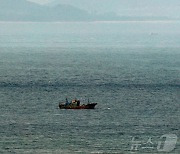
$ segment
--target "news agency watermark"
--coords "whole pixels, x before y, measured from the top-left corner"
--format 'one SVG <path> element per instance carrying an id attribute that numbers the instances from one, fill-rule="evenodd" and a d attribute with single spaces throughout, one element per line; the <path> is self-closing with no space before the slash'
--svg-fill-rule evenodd
<path id="1" fill-rule="evenodd" d="M 141 151 L 146 152 L 150 151 L 164 153 L 172 152 L 175 149 L 178 138 L 176 134 L 165 134 L 158 138 L 158 141 L 155 142 L 152 137 L 149 137 L 146 141 L 138 139 L 137 137 L 133 137 L 131 141 L 131 147 L 130 151 L 133 152 L 139 152 Z"/>

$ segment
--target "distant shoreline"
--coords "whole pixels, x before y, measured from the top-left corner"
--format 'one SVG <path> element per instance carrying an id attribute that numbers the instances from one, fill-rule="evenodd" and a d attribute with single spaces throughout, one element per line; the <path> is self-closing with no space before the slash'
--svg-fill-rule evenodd
<path id="1" fill-rule="evenodd" d="M 115 21 L 103 20 L 105 21 L 101 20 L 97 21 L 99 20 L 95 21 L 0 21 L 0 23 L 134 23 L 138 22 L 147 23 L 169 23 L 176 22 L 180 22 L 180 20 L 123 20 Z"/>

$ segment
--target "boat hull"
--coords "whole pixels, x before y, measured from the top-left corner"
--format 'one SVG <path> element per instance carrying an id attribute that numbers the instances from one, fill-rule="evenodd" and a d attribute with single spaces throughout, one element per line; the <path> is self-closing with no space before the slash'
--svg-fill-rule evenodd
<path id="1" fill-rule="evenodd" d="M 74 106 L 62 104 L 59 104 L 59 108 L 62 109 L 95 109 L 95 106 L 98 104 L 96 103 L 90 103 L 86 105 Z"/>

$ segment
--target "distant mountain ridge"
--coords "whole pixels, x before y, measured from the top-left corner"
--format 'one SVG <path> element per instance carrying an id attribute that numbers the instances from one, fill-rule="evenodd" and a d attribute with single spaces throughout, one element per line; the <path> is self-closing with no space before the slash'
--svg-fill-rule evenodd
<path id="1" fill-rule="evenodd" d="M 71 21 L 87 21 L 106 20 L 111 21 L 111 20 L 115 21 L 122 20 L 166 20 L 169 18 L 165 17 L 161 17 L 141 16 L 119 16 L 115 13 L 111 12 L 101 13 L 103 14 L 90 13 L 89 11 L 67 4 L 58 4 L 53 6 L 47 5 L 42 5 L 28 1 L 24 0 L 0 0 L 0 21 L 41 21 Z"/>
<path id="2" fill-rule="evenodd" d="M 83 20 L 87 20 L 91 17 L 90 16 L 87 11 L 85 11 L 81 9 L 79 9 L 73 6 L 67 5 L 59 5 L 52 7 L 45 6 L 41 5 L 31 2 L 24 0 L 0 0 L 0 20 L 3 21 L 59 21 L 66 20 L 64 21 Z"/>
<path id="3" fill-rule="evenodd" d="M 169 17 L 174 18 L 180 17 L 180 0 L 54 0 L 49 3 L 49 5 L 54 6 L 58 4 L 69 4 L 76 7 L 83 9 L 89 12 L 95 13 L 99 13 L 114 12 L 119 15 L 122 16 L 143 16 L 141 15 L 148 16 L 157 16 L 155 17 L 161 16 L 165 16 Z"/>

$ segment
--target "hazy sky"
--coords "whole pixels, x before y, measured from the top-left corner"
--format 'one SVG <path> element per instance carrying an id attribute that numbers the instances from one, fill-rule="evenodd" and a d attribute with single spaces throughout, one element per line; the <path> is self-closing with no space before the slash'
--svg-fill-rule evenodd
<path id="1" fill-rule="evenodd" d="M 27 0 L 30 1 L 38 3 L 43 4 L 54 1 L 52 0 Z"/>

